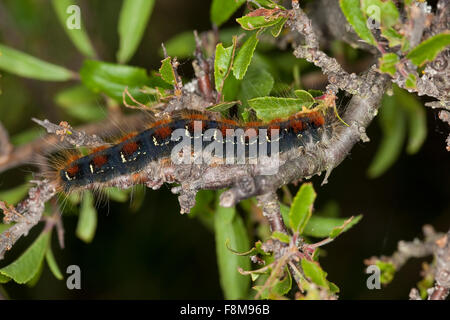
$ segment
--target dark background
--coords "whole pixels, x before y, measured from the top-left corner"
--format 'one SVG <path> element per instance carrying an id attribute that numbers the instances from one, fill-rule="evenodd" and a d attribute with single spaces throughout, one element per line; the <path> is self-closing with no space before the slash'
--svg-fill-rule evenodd
<path id="1" fill-rule="evenodd" d="M 96 235 L 92 244 L 85 244 L 75 236 L 77 217 L 72 215 L 64 217 L 66 236 L 66 248 L 61 250 L 53 243 L 54 253 L 62 271 L 70 264 L 80 265 L 82 272 L 82 290 L 66 290 L 65 281 L 57 281 L 46 266 L 38 284 L 32 288 L 11 283 L 4 286 L 11 298 L 107 299 L 112 298 L 135 299 L 211 299 L 222 298 L 215 255 L 214 236 L 196 219 L 180 215 L 176 198 L 165 185 L 158 191 L 147 190 L 144 206 L 138 212 L 130 213 L 129 205 L 113 202 L 99 208 L 99 221 Z M 437 111 L 427 108 L 428 136 L 421 150 L 412 156 L 403 153 L 398 161 L 380 178 L 368 179 L 367 169 L 373 158 L 380 141 L 381 133 L 376 122 L 367 130 L 372 142 L 356 145 L 347 159 L 332 174 L 327 185 L 320 187 L 321 177 L 312 178 L 318 195 L 316 208 L 320 208 L 330 201 L 338 202 L 342 216 L 363 214 L 364 218 L 356 227 L 325 247 L 326 256 L 321 258 L 321 264 L 328 273 L 328 279 L 339 285 L 343 299 L 406 299 L 410 290 L 420 279 L 421 260 L 411 260 L 387 287 L 371 291 L 366 288 L 363 260 L 374 255 L 391 255 L 399 240 L 410 240 L 421 235 L 421 225 L 430 224 L 440 231 L 448 230 L 450 223 L 450 208 L 448 198 L 450 187 L 449 155 L 445 148 L 445 139 L 449 129 L 437 119 Z M 61 28 L 48 1 L 0 1 L 0 42 L 54 63 L 78 70 L 83 60 Z M 140 47 L 129 64 L 145 67 L 149 70 L 158 68 L 161 58 L 158 53 L 162 42 L 183 31 L 196 29 L 202 31 L 210 29 L 208 1 L 163 0 L 157 2 Z M 34 116 L 60 122 L 62 116 L 58 108 L 54 107 L 53 95 L 70 84 L 43 82 L 19 78 L 8 74 L 1 74 L 0 119 L 12 135 L 35 126 L 29 119 Z M 114 61 L 118 43 L 117 22 L 121 1 L 79 1 L 89 35 L 103 61 Z M 0 174 L 0 187 L 3 191 L 18 184 L 19 176 L 25 177 L 33 167 L 22 167 Z M 28 237 L 20 240 L 9 257 L 20 253 L 40 231 L 38 226 Z M 183 76 L 190 77 L 190 63 L 186 62 L 182 68 Z M 292 193 L 297 190 L 291 186 Z"/>

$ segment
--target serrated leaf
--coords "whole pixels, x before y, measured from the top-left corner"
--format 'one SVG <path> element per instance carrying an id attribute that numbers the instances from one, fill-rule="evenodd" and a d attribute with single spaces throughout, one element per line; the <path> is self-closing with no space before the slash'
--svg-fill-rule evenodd
<path id="1" fill-rule="evenodd" d="M 250 250 L 250 245 L 246 229 L 241 217 L 237 215 L 234 208 L 224 208 L 218 205 L 214 217 L 214 224 L 216 245 L 216 249 L 221 285 L 226 299 L 238 299 L 247 297 L 250 281 L 248 277 L 241 275 L 238 271 L 239 267 L 245 270 L 250 270 L 250 262 L 248 258 L 236 255 L 226 247 L 226 243 L 239 252 L 244 252 Z"/>
<path id="2" fill-rule="evenodd" d="M 46 252 L 46 255 L 45 255 L 47 263 L 51 271 L 55 277 L 56 278 L 59 280 L 63 280 L 64 278 L 61 272 L 55 259 L 52 251 L 51 246 L 49 246 Z"/>
<path id="3" fill-rule="evenodd" d="M 405 110 L 408 118 L 408 140 L 406 149 L 409 154 L 413 154 L 417 152 L 425 141 L 427 134 L 427 127 L 426 114 L 424 106 L 410 93 L 394 85 L 394 96 L 397 103 L 400 106 Z"/>
<path id="4" fill-rule="evenodd" d="M 87 243 L 91 242 L 94 237 L 97 225 L 97 212 L 94 206 L 92 193 L 89 191 L 85 191 L 83 194 L 83 198 L 80 210 L 80 213 L 76 230 L 77 237 Z"/>
<path id="5" fill-rule="evenodd" d="M 380 59 L 379 57 L 379 63 L 380 67 L 379 68 L 381 72 L 387 73 L 391 75 L 392 76 L 394 76 L 396 72 L 396 65 L 399 61 L 399 57 L 394 53 L 386 53 L 388 54 L 384 54 Z"/>
<path id="6" fill-rule="evenodd" d="M 263 286 L 255 286 L 254 289 L 261 293 L 260 294 L 261 299 L 278 299 L 283 296 L 287 294 L 290 290 L 292 286 L 292 278 L 289 272 L 286 270 L 284 274 L 285 275 L 283 279 L 282 280 L 276 279 L 276 280 L 273 286 L 266 288 L 263 289 Z"/>
<path id="7" fill-rule="evenodd" d="M 212 22 L 218 26 L 222 25 L 226 21 L 246 2 L 246 0 L 213 0 L 211 5 L 210 14 L 210 18 Z"/>
<path id="8" fill-rule="evenodd" d="M 361 39 L 372 45 L 376 46 L 376 41 L 373 35 L 368 27 L 366 23 L 367 20 L 362 11 L 360 7 L 360 0 L 339 0 L 341 9 L 345 16 L 347 20 L 352 26 L 355 31 Z"/>
<path id="9" fill-rule="evenodd" d="M 0 44 L 0 69 L 22 77 L 30 78 L 38 80 L 51 81 L 67 81 L 76 78 L 76 74 L 73 72 L 61 66 L 49 63 L 4 45 Z"/>
<path id="10" fill-rule="evenodd" d="M 243 79 L 245 75 L 253 57 L 253 54 L 258 43 L 258 39 L 256 33 L 255 33 L 247 39 L 237 53 L 235 58 L 234 63 L 232 68 L 234 76 L 239 80 Z"/>
<path id="11" fill-rule="evenodd" d="M 274 231 L 271 236 L 272 238 L 280 241 L 284 243 L 288 243 L 290 242 L 290 238 L 288 234 L 277 231 Z"/>
<path id="12" fill-rule="evenodd" d="M 300 99 L 291 98 L 271 97 L 259 97 L 247 101 L 250 107 L 256 111 L 257 117 L 265 121 L 269 121 L 278 118 L 285 118 L 289 116 L 302 110 L 303 106 L 304 107 L 308 108 L 312 106 L 312 103 L 308 102 L 307 103 Z"/>
<path id="13" fill-rule="evenodd" d="M 20 201 L 24 199 L 24 198 L 27 194 L 30 187 L 28 183 L 22 185 L 20 185 L 11 189 L 3 191 L 0 192 L 0 201 L 3 201 L 11 205 L 15 205 L 16 204 Z"/>
<path id="14" fill-rule="evenodd" d="M 51 234 L 50 232 L 42 232 L 40 235 L 26 251 L 16 260 L 7 266 L 0 269 L 0 274 L 1 274 L 12 279 L 16 282 L 20 284 L 26 283 L 32 279 L 36 274 L 39 270 L 44 258 L 47 249 L 49 245 Z"/>
<path id="15" fill-rule="evenodd" d="M 124 0 L 122 6 L 120 13 L 118 25 L 118 31 L 120 40 L 119 49 L 117 53 L 117 61 L 120 63 L 126 63 L 134 54 L 141 40 L 154 6 L 156 0 Z"/>
<path id="16" fill-rule="evenodd" d="M 168 57 L 161 61 L 163 62 L 162 63 L 158 73 L 160 73 L 163 80 L 169 84 L 174 85 L 176 81 L 171 59 L 171 57 Z"/>
<path id="17" fill-rule="evenodd" d="M 311 183 L 303 183 L 293 200 L 289 213 L 289 219 L 291 228 L 295 234 L 295 232 L 302 234 L 303 230 L 307 224 L 312 213 L 312 208 L 316 195 L 313 187 Z"/>
<path id="18" fill-rule="evenodd" d="M 346 231 L 356 224 L 361 220 L 362 216 L 363 215 L 359 215 L 355 217 L 353 216 L 348 219 L 340 226 L 334 227 L 331 231 L 329 235 L 330 238 L 333 239 L 340 235 L 342 233 Z"/>
<path id="19" fill-rule="evenodd" d="M 95 51 L 89 38 L 83 25 L 80 26 L 80 28 L 69 29 L 67 25 L 68 21 L 68 18 L 72 15 L 71 11 L 68 11 L 69 7 L 76 5 L 76 2 L 72 0 L 52 0 L 52 4 L 58 18 L 64 30 L 72 42 L 79 51 L 84 55 L 89 58 L 94 58 L 96 55 Z"/>
<path id="20" fill-rule="evenodd" d="M 395 98 L 385 95 L 382 101 L 382 106 L 380 109 L 379 120 L 383 134 L 382 141 L 368 170 L 369 177 L 374 178 L 378 177 L 391 167 L 401 153 L 403 143 L 405 139 L 406 129 L 406 118 L 402 110 L 397 104 Z"/>
<path id="21" fill-rule="evenodd" d="M 434 36 L 424 41 L 417 46 L 408 53 L 406 57 L 412 61 L 416 66 L 421 66 L 426 63 L 434 60 L 439 53 L 448 46 L 450 45 L 450 32 L 446 32 Z"/>
<path id="22" fill-rule="evenodd" d="M 306 259 L 302 259 L 301 261 L 301 265 L 304 273 L 307 278 L 308 278 L 314 283 L 319 286 L 329 289 L 328 281 L 326 279 L 327 273 L 322 269 L 318 263 L 313 261 L 309 261 Z"/>

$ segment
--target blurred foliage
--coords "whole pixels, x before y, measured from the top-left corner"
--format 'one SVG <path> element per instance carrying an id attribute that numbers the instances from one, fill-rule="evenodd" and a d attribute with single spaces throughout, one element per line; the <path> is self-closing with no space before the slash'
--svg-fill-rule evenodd
<path id="1" fill-rule="evenodd" d="M 97 27 L 107 29 L 107 34 L 91 32 L 86 22 L 96 20 L 96 10 L 85 10 L 84 6 L 92 8 L 105 7 L 98 1 L 88 5 L 83 1 L 52 0 L 53 11 L 49 12 L 44 5 L 32 0 L 6 1 L 0 8 L 6 12 L 10 20 L 0 24 L 0 70 L 7 72 L 1 77 L 0 119 L 12 135 L 11 140 L 16 145 L 24 144 L 39 136 L 43 130 L 29 127 L 28 118 L 38 115 L 78 123 L 90 123 L 106 118 L 105 106 L 113 100 L 121 104 L 125 88 L 139 102 L 148 106 L 169 94 L 175 79 L 171 62 L 174 57 L 187 61 L 193 58 L 195 40 L 190 27 L 164 40 L 168 57 L 164 57 L 159 47 L 153 51 L 164 59 L 159 66 L 152 65 L 152 71 L 132 65 L 148 33 L 155 36 L 152 21 L 162 24 L 156 1 L 125 0 L 107 8 L 109 13 L 116 9 L 117 21 L 106 14 Z M 215 237 L 216 255 L 220 282 L 225 298 L 232 299 L 252 297 L 275 299 L 293 296 L 292 283 L 294 278 L 305 291 L 295 298 L 306 299 L 319 298 L 322 290 L 332 295 L 340 289 L 330 281 L 318 260 L 326 251 L 316 248 L 312 259 L 301 259 L 301 274 L 292 274 L 285 262 L 261 249 L 263 241 L 274 239 L 290 245 L 300 235 L 310 245 L 315 237 L 330 242 L 360 221 L 361 217 L 340 218 L 333 202 L 317 212 L 313 210 L 316 194 L 312 185 L 304 182 L 291 202 L 280 203 L 288 233 L 270 233 L 253 201 L 244 202 L 236 208 L 218 207 L 218 193 L 211 191 L 200 191 L 190 216 L 201 222 Z M 311 64 L 275 47 L 273 38 L 283 35 L 287 15 L 284 7 L 271 0 L 251 1 L 244 10 L 245 1 L 213 0 L 209 11 L 211 23 L 219 27 L 219 42 L 206 55 L 215 55 L 215 87 L 221 98 L 215 108 L 228 116 L 236 115 L 246 121 L 256 119 L 268 120 L 289 115 L 317 103 L 316 98 L 324 93 L 320 90 L 300 90 L 303 75 L 317 71 Z M 386 95 L 378 118 L 383 136 L 378 150 L 368 171 L 370 178 L 379 177 L 397 161 L 407 136 L 407 153 L 414 154 L 419 151 L 427 135 L 425 110 L 420 101 L 404 90 L 394 86 L 392 95 Z M 392 46 L 401 46 L 400 54 L 386 54 L 380 58 L 380 70 L 393 75 L 397 70 L 397 64 L 404 56 L 418 66 L 432 60 L 450 42 L 448 33 L 437 35 L 411 49 L 400 31 L 399 13 L 391 1 L 340 0 L 341 7 L 350 24 L 365 42 L 377 46 L 376 41 L 366 24 L 370 5 L 375 4 L 383 8 L 380 20 L 382 34 Z M 44 228 L 22 255 L 0 269 L 0 283 L 14 281 L 20 284 L 37 285 L 44 268 L 44 257 L 53 275 L 60 281 L 64 278 L 58 266 L 59 252 L 55 257 L 51 248 L 52 230 Z M 78 238 L 95 246 L 98 218 L 94 195 L 89 191 L 58 200 L 66 213 L 74 211 L 79 216 L 75 232 Z M 137 211 L 144 203 L 144 189 L 124 190 L 109 188 L 103 192 L 109 200 L 120 203 L 130 201 L 129 211 Z M 15 185 L 0 191 L 0 199 L 14 205 L 27 194 L 28 184 L 19 185 Z M 349 61 L 358 61 L 364 54 L 336 39 L 330 49 L 333 54 L 342 56 Z M 67 18 L 75 19 L 77 13 L 66 9 L 73 4 L 81 5 L 81 29 L 70 29 L 66 27 Z M 245 255 L 257 255 L 270 267 L 257 271 Z M 395 271 L 390 265 L 380 265 L 383 283 L 391 282 Z M 53 83 L 36 89 L 32 81 L 20 81 L 16 76 Z M 45 48 L 50 43 L 41 41 L 49 30 L 52 42 L 58 44 L 54 50 Z M 115 55 L 107 51 L 105 41 L 116 41 Z M 261 5 L 262 15 L 248 15 L 257 2 Z M 410 88 L 415 87 L 415 76 L 409 75 Z M 67 62 L 71 67 L 59 66 L 58 61 Z M 103 58 L 116 56 L 116 63 Z M 43 87 L 39 100 L 32 100 Z M 0 233 L 10 227 L 0 224 Z M 112 34 L 113 26 L 117 25 L 117 35 Z M 213 39 L 215 33 L 207 32 L 209 39 Z"/>

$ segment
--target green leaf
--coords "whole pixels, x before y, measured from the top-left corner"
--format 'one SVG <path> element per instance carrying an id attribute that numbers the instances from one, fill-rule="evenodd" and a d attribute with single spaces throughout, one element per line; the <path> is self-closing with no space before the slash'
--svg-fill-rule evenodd
<path id="1" fill-rule="evenodd" d="M 0 269 L 0 274 L 1 274 L 12 279 L 16 282 L 20 284 L 26 283 L 32 279 L 36 274 L 39 270 L 44 258 L 45 254 L 50 242 L 51 232 L 42 232 L 41 234 L 34 242 L 19 258 L 9 265 Z"/>
<path id="2" fill-rule="evenodd" d="M 0 223 L 0 234 L 9 229 L 13 224 L 4 224 Z"/>
<path id="3" fill-rule="evenodd" d="M 306 103 L 314 103 L 315 101 L 313 96 L 310 92 L 303 90 L 295 90 L 294 93 L 297 97 L 299 99 Z"/>
<path id="4" fill-rule="evenodd" d="M 49 246 L 46 252 L 46 255 L 45 255 L 47 263 L 51 271 L 55 277 L 59 280 L 63 280 L 64 278 L 61 272 L 55 259 L 52 251 L 51 246 Z"/>
<path id="5" fill-rule="evenodd" d="M 421 66 L 427 62 L 433 61 L 440 52 L 448 46 L 450 45 L 450 32 L 447 32 L 436 35 L 424 41 L 410 51 L 406 57 L 412 61 L 416 66 Z"/>
<path id="6" fill-rule="evenodd" d="M 218 206 L 214 216 L 214 222 L 216 249 L 221 285 L 226 299 L 241 299 L 247 297 L 250 281 L 248 277 L 241 275 L 238 271 L 239 267 L 245 270 L 250 270 L 250 262 L 247 257 L 235 255 L 234 253 L 227 249 L 226 245 L 227 241 L 233 249 L 240 252 L 249 251 L 250 245 L 246 229 L 243 222 L 242 218 L 235 212 L 235 208 L 225 208 Z"/>
<path id="7" fill-rule="evenodd" d="M 85 191 L 83 194 L 83 198 L 80 210 L 80 214 L 76 230 L 77 237 L 87 243 L 91 242 L 94 237 L 97 224 L 97 212 L 94 206 L 93 201 L 93 194 L 89 191 Z"/>
<path id="8" fill-rule="evenodd" d="M 301 99 L 290 98 L 272 97 L 259 97 L 249 100 L 248 101 L 250 107 L 254 109 L 258 117 L 264 121 L 269 121 L 278 118 L 285 118 L 289 116 L 302 110 L 302 107 L 310 108 L 313 104 L 309 102 L 305 102 Z"/>
<path id="9" fill-rule="evenodd" d="M 316 215 L 312 215 L 302 234 L 308 236 L 317 237 L 321 238 L 322 237 L 329 237 L 333 231 L 333 229 L 337 228 L 343 225 L 348 218 L 341 218 L 325 217 Z M 344 230 L 345 231 L 357 223 L 363 217 L 360 215 L 353 220 L 351 225 L 347 225 Z"/>
<path id="10" fill-rule="evenodd" d="M 122 6 L 120 13 L 118 25 L 118 31 L 120 39 L 119 49 L 117 53 L 117 61 L 120 63 L 126 63 L 134 54 L 141 40 L 154 6 L 156 0 L 124 0 Z"/>
<path id="11" fill-rule="evenodd" d="M 0 69 L 4 70 L 13 74 L 24 77 L 38 80 L 51 81 L 67 81 L 75 78 L 77 74 L 63 67 L 46 62 L 27 54 L 4 45 L 0 44 Z"/>
<path id="12" fill-rule="evenodd" d="M 255 32 L 252 36 L 247 39 L 238 52 L 234 61 L 233 68 L 232 66 L 234 76 L 239 80 L 243 79 L 251 62 L 255 49 L 258 43 L 258 38 Z"/>
<path id="13" fill-rule="evenodd" d="M 426 114 L 424 106 L 411 94 L 395 85 L 394 86 L 394 96 L 397 104 L 403 108 L 406 112 L 408 119 L 408 125 L 409 129 L 408 133 L 408 141 L 406 149 L 408 154 L 413 154 L 419 151 L 425 140 L 427 135 L 427 127 Z"/>
<path id="14" fill-rule="evenodd" d="M 54 99 L 57 105 L 63 108 L 70 116 L 83 121 L 98 121 L 106 117 L 106 112 L 98 103 L 100 99 L 99 96 L 91 91 L 83 85 L 76 85 L 59 92 Z"/>
<path id="15" fill-rule="evenodd" d="M 236 10 L 244 4 L 247 0 L 213 0 L 210 11 L 210 18 L 212 22 L 218 26 L 222 25 L 226 21 L 234 14 Z"/>
<path id="16" fill-rule="evenodd" d="M 376 262 L 376 266 L 380 269 L 381 272 L 380 281 L 382 284 L 386 284 L 390 283 L 393 279 L 395 275 L 396 269 L 394 265 L 390 262 L 386 262 L 379 260 Z"/>
<path id="17" fill-rule="evenodd" d="M 396 65 L 399 61 L 399 57 L 394 53 L 386 53 L 388 54 L 384 54 L 380 59 L 379 57 L 380 71 L 382 72 L 390 74 L 392 76 L 394 76 L 396 71 Z"/>
<path id="18" fill-rule="evenodd" d="M 248 108 L 249 106 L 248 100 L 252 99 L 257 97 L 266 96 L 270 93 L 273 87 L 274 83 L 274 79 L 270 73 L 265 69 L 257 66 L 252 62 L 245 76 L 240 85 L 239 91 L 236 98 L 243 102 L 242 103 L 243 107 Z"/>
<path id="19" fill-rule="evenodd" d="M 280 232 L 278 231 L 274 231 L 271 236 L 272 238 L 280 241 L 284 243 L 289 243 L 290 241 L 290 236 L 285 233 Z"/>
<path id="20" fill-rule="evenodd" d="M 391 97 L 385 94 L 382 101 L 382 106 L 380 110 L 379 120 L 383 134 L 383 138 L 375 156 L 368 170 L 369 177 L 376 178 L 385 172 L 388 168 L 392 166 L 400 154 L 405 137 L 406 129 L 406 120 L 404 112 L 402 110 L 397 104 L 395 97 Z"/>
<path id="21" fill-rule="evenodd" d="M 127 190 L 120 189 L 116 187 L 109 187 L 105 190 L 109 199 L 114 201 L 117 202 L 121 202 L 123 203 L 128 201 L 129 197 L 128 195 L 129 191 Z"/>
<path id="22" fill-rule="evenodd" d="M 237 104 L 241 104 L 240 103 L 239 101 L 231 101 L 229 102 L 224 102 L 213 105 L 206 108 L 208 111 L 223 112 L 229 109 Z"/>
<path id="23" fill-rule="evenodd" d="M 20 201 L 24 199 L 24 198 L 27 194 L 30 187 L 27 182 L 26 184 L 20 185 L 14 188 L 5 191 L 1 191 L 0 194 L 0 201 L 3 201 L 11 205 L 15 205 L 16 204 Z"/>
<path id="24" fill-rule="evenodd" d="M 254 289 L 259 292 L 260 292 L 260 298 L 263 299 L 278 299 L 283 296 L 287 294 L 290 290 L 292 286 L 292 278 L 289 272 L 286 270 L 284 273 L 284 278 L 280 279 L 276 279 L 275 283 L 271 287 L 263 288 L 263 286 L 254 286 Z M 255 276 L 259 276 L 258 274 Z M 255 280 L 252 281 L 256 281 L 256 278 Z"/>
<path id="25" fill-rule="evenodd" d="M 226 48 L 223 47 L 222 43 L 219 43 L 216 47 L 214 66 L 215 88 L 219 92 L 223 89 L 224 82 L 228 75 L 229 70 L 232 66 L 231 65 L 233 56 L 234 47 L 233 45 Z"/>
<path id="26" fill-rule="evenodd" d="M 168 83 L 172 85 L 175 85 L 176 81 L 171 59 L 172 58 L 168 57 L 161 61 L 163 62 L 162 63 L 158 73 L 160 73 L 163 80 Z"/>
<path id="27" fill-rule="evenodd" d="M 293 200 L 290 210 L 289 214 L 289 218 L 291 229 L 295 232 L 302 234 L 303 230 L 307 224 L 311 216 L 312 212 L 312 208 L 316 195 L 313 187 L 311 183 L 303 183 Z"/>
<path id="28" fill-rule="evenodd" d="M 262 28 L 273 26 L 277 25 L 278 24 L 286 18 L 280 17 L 275 16 L 277 15 L 269 16 L 247 16 L 249 15 L 238 18 L 236 20 L 241 26 L 244 30 L 256 30 Z"/>
<path id="29" fill-rule="evenodd" d="M 328 281 L 326 279 L 327 274 L 320 266 L 317 262 L 313 261 L 309 261 L 306 259 L 302 259 L 301 261 L 301 265 L 304 273 L 307 278 L 308 278 L 314 283 L 319 286 L 329 289 Z"/>
<path id="30" fill-rule="evenodd" d="M 288 19 L 286 18 L 282 18 L 280 21 L 271 28 L 271 33 L 273 37 L 278 37 L 282 31 L 284 26 Z"/>
<path id="31" fill-rule="evenodd" d="M 360 8 L 360 0 L 339 0 L 341 9 L 345 16 L 347 20 L 352 26 L 361 39 L 372 45 L 376 46 L 376 41 L 373 35 L 368 27 L 366 22 L 367 20 Z"/>
<path id="32" fill-rule="evenodd" d="M 0 273 L 0 284 L 9 282 L 11 279 L 10 277 L 4 276 L 4 275 Z"/>
<path id="33" fill-rule="evenodd" d="M 80 29 L 69 29 L 67 26 L 68 19 L 72 13 L 71 11 L 67 11 L 69 7 L 76 4 L 76 2 L 72 0 L 52 0 L 52 4 L 58 18 L 63 28 L 70 39 L 77 49 L 84 55 L 89 58 L 95 58 L 96 54 L 91 42 L 89 38 L 83 25 L 80 26 Z"/>
<path id="34" fill-rule="evenodd" d="M 417 79 L 415 75 L 411 73 L 410 73 L 406 79 L 405 84 L 406 88 L 416 89 L 416 83 Z"/>
<path id="35" fill-rule="evenodd" d="M 391 28 L 382 28 L 382 36 L 386 38 L 389 42 L 389 47 L 392 47 L 390 48 L 403 44 L 405 40 L 405 37 L 403 36 L 394 29 L 395 28 L 389 27 Z"/>
<path id="36" fill-rule="evenodd" d="M 334 227 L 331 231 L 329 237 L 332 239 L 336 238 L 338 236 L 349 229 L 360 221 L 362 217 L 362 215 L 359 215 L 355 217 L 353 216 L 348 219 L 340 226 Z"/>
<path id="37" fill-rule="evenodd" d="M 396 24 L 399 20 L 399 13 L 394 3 L 390 0 L 361 0 L 361 8 L 366 15 L 381 23 L 381 27 L 385 27 L 387 28 L 391 27 Z"/>
<path id="38" fill-rule="evenodd" d="M 80 72 L 82 82 L 91 90 L 96 93 L 104 93 L 119 102 L 123 102 L 123 92 L 128 86 L 128 91 L 134 98 L 142 103 L 146 103 L 150 101 L 150 97 L 146 94 L 143 93 L 139 90 L 144 86 L 154 87 L 155 85 L 160 86 L 166 86 L 163 88 L 170 88 L 166 83 L 159 78 L 159 83 L 157 78 L 150 78 L 147 74 L 145 69 L 136 67 L 114 64 L 91 60 L 85 60 Z M 127 99 L 128 103 L 133 103 L 132 101 Z"/>
<path id="39" fill-rule="evenodd" d="M 44 135 L 46 134 L 45 129 L 41 128 L 33 128 L 21 132 L 12 136 L 11 139 L 11 143 L 16 147 L 27 143 Z"/>
<path id="40" fill-rule="evenodd" d="M 168 40 L 165 44 L 167 54 L 174 57 L 181 58 L 185 58 L 192 57 L 196 46 L 193 31 L 186 31 L 176 35 Z M 163 52 L 161 48 L 160 53 L 163 57 Z"/>

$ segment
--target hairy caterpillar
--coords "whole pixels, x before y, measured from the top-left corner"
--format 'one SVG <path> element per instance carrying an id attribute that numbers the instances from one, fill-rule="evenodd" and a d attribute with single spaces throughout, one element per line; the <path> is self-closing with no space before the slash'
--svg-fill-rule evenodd
<path id="1" fill-rule="evenodd" d="M 94 149 L 88 155 L 72 154 L 56 166 L 51 178 L 58 183 L 59 190 L 67 193 L 78 188 L 87 188 L 105 184 L 121 176 L 129 176 L 134 175 L 139 181 L 139 172 L 151 163 L 163 159 L 169 159 L 174 147 L 179 143 L 178 139 L 173 139 L 174 133 L 180 130 L 179 138 L 187 138 L 190 144 L 195 145 L 198 141 L 203 149 L 207 147 L 213 140 L 223 148 L 221 154 L 212 154 L 216 157 L 225 157 L 227 144 L 232 145 L 233 153 L 237 151 L 239 141 L 245 148 L 245 156 L 248 161 L 250 145 L 255 144 L 258 150 L 264 147 L 269 155 L 275 151 L 271 149 L 271 143 L 278 142 L 278 152 L 283 153 L 295 148 L 300 148 L 310 144 L 315 144 L 321 140 L 323 133 L 330 130 L 331 126 L 330 122 L 322 110 L 313 109 L 309 110 L 305 109 L 285 119 L 276 119 L 266 123 L 262 122 L 256 122 L 240 123 L 234 120 L 222 119 L 217 119 L 212 115 L 204 113 L 183 112 L 170 118 L 164 118 L 154 122 L 145 130 L 125 136 L 118 143 Z M 229 134 L 240 129 L 244 131 L 245 135 L 240 137 Z M 206 142 L 203 138 L 209 131 L 213 133 Z"/>

